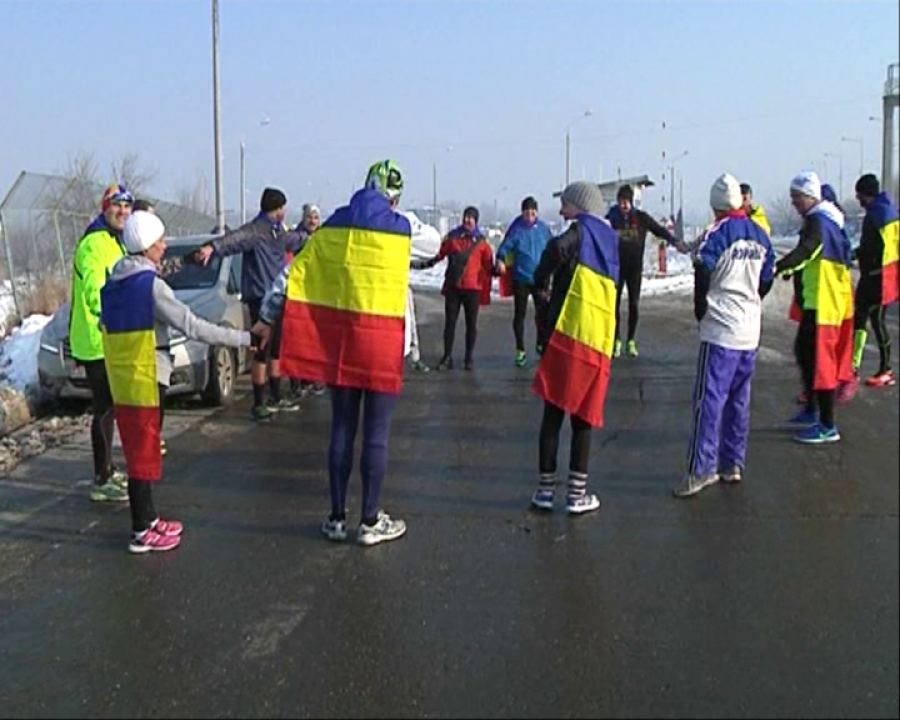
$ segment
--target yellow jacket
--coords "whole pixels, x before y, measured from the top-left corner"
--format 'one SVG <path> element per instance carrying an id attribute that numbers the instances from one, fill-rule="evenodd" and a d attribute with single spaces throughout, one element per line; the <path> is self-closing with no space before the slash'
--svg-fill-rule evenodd
<path id="1" fill-rule="evenodd" d="M 761 205 L 752 206 L 749 217 L 764 229 L 769 236 L 771 236 L 771 228 L 765 212 Z"/>

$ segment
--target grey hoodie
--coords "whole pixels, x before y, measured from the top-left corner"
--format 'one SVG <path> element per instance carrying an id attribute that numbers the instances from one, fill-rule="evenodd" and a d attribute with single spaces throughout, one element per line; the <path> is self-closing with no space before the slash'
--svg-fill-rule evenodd
<path id="1" fill-rule="evenodd" d="M 170 341 L 169 328 L 176 328 L 188 338 L 212 345 L 222 345 L 234 347 L 251 346 L 251 337 L 249 332 L 222 327 L 211 323 L 196 316 L 187 305 L 177 299 L 171 287 L 157 276 L 153 284 L 152 294 L 153 298 L 156 340 L 157 378 L 159 383 L 168 387 L 173 367 L 172 358 L 169 349 Z M 119 280 L 149 269 L 157 273 L 157 267 L 143 255 L 129 255 L 120 259 L 113 268 L 110 277 Z"/>

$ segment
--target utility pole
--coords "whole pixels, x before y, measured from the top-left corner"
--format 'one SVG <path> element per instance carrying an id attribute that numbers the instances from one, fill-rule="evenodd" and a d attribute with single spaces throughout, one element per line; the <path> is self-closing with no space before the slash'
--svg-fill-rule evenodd
<path id="1" fill-rule="evenodd" d="M 246 187 L 245 164 L 245 144 L 242 138 L 240 145 L 240 205 L 241 225 L 246 224 Z"/>
<path id="2" fill-rule="evenodd" d="M 433 200 L 432 221 L 432 225 L 436 228 L 438 223 L 437 194 L 437 164 L 435 160 L 433 163 Z"/>
<path id="3" fill-rule="evenodd" d="M 219 81 L 219 5 L 218 0 L 212 0 L 212 46 L 213 56 L 214 134 L 215 174 L 216 189 L 215 194 L 217 231 L 224 232 L 225 222 L 224 217 L 222 159 L 222 148 L 220 119 L 221 107 Z"/>

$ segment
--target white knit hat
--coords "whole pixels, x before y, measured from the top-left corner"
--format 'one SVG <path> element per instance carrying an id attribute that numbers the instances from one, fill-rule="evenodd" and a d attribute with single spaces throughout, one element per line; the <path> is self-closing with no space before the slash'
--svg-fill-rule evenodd
<path id="1" fill-rule="evenodd" d="M 165 236 L 165 227 L 162 221 L 156 214 L 145 211 L 135 211 L 126 220 L 123 232 L 123 242 L 127 251 L 131 254 L 140 254 L 152 246 L 158 241 Z"/>
<path id="2" fill-rule="evenodd" d="M 742 206 L 742 196 L 739 183 L 732 175 L 725 173 L 718 177 L 713 184 L 710 191 L 710 205 L 714 210 L 725 211 L 736 210 Z"/>
<path id="3" fill-rule="evenodd" d="M 804 171 L 799 174 L 791 181 L 790 190 L 798 192 L 818 200 L 822 199 L 821 181 L 816 173 L 812 171 Z"/>

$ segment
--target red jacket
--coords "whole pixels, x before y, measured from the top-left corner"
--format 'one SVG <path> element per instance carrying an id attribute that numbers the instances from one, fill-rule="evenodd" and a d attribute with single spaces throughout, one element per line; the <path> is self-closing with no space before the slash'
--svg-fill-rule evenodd
<path id="1" fill-rule="evenodd" d="M 453 261 L 452 256 L 465 252 L 474 247 L 470 254 L 460 277 L 455 284 L 455 288 L 461 290 L 478 290 L 481 294 L 481 305 L 489 305 L 494 262 L 492 249 L 489 243 L 482 237 L 476 238 L 469 234 L 456 234 L 460 231 L 455 231 L 443 239 L 438 256 L 439 260 L 450 258 L 449 263 Z M 452 266 L 448 263 L 448 271 L 441 293 L 446 294 Z"/>

